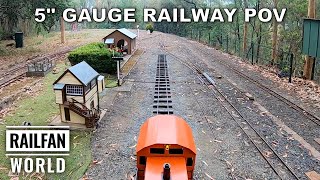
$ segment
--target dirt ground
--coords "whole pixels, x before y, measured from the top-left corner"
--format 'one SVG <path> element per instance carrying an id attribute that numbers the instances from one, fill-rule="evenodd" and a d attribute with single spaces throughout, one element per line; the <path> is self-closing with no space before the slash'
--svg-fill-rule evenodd
<path id="1" fill-rule="evenodd" d="M 231 57 L 211 48 L 207 51 L 211 53 L 210 57 L 199 50 L 208 47 L 176 36 L 155 32 L 151 36 L 141 31 L 137 46 L 145 51 L 127 77 L 122 87 L 110 89 L 105 97 L 101 100 L 102 108 L 108 110 L 92 138 L 92 147 L 93 159 L 97 162 L 88 169 L 86 176 L 91 179 L 129 179 L 135 174 L 136 168 L 135 146 L 140 127 L 146 119 L 152 116 L 153 95 L 158 55 L 167 53 L 160 47 L 165 44 L 165 49 L 176 56 L 189 60 L 193 63 L 197 63 L 214 78 L 217 74 L 223 76 L 222 80 L 217 81 L 217 86 L 222 89 L 243 113 L 245 117 L 251 121 L 255 128 L 263 134 L 267 140 L 285 160 L 288 165 L 296 172 L 301 179 L 306 179 L 305 173 L 313 170 L 320 173 L 319 162 L 301 142 L 295 139 L 296 136 L 283 132 L 285 128 L 279 124 L 283 119 L 286 126 L 314 147 L 316 151 L 320 151 L 320 147 L 312 139 L 320 136 L 320 127 L 306 122 L 304 127 L 299 126 L 305 119 L 291 112 L 283 112 L 287 107 L 279 103 L 279 107 L 273 106 L 276 102 L 263 92 L 225 68 L 214 59 L 229 60 L 237 68 L 238 62 Z M 183 117 L 192 128 L 197 148 L 197 155 L 194 179 L 231 179 L 235 177 L 239 179 L 280 179 L 250 142 L 232 118 L 217 100 L 213 98 L 212 94 L 205 85 L 201 84 L 196 74 L 182 64 L 173 56 L 167 55 L 169 75 L 170 79 L 174 114 Z M 301 105 L 308 107 L 297 95 L 288 93 L 284 87 L 278 91 Z M 232 97 L 240 94 L 236 87 L 253 94 L 256 102 L 252 102 L 244 98 Z M 246 73 L 258 74 L 245 66 L 241 66 Z M 269 85 L 275 83 L 266 77 L 261 77 L 260 81 L 268 81 Z M 314 112 L 320 112 L 315 107 L 311 107 Z"/>

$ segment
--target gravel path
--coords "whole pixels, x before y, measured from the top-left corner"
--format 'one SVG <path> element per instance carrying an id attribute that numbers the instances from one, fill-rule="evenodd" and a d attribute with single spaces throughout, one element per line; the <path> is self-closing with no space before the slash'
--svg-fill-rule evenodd
<path id="1" fill-rule="evenodd" d="M 213 77 L 220 75 L 227 78 L 217 80 L 217 86 L 241 112 L 267 140 L 295 171 L 305 180 L 304 173 L 313 170 L 320 172 L 318 161 L 310 155 L 308 151 L 276 124 L 273 119 L 253 102 L 248 100 L 242 91 L 249 92 L 253 94 L 258 102 L 275 116 L 279 116 L 286 124 L 309 142 L 316 147 L 316 143 L 311 143 L 311 139 L 319 134 L 319 129 L 306 126 L 299 126 L 291 118 L 299 116 L 289 112 L 281 112 L 289 109 L 281 109 L 283 105 L 277 102 L 262 91 L 238 77 L 213 59 L 226 57 L 216 51 L 212 51 L 212 57 L 205 56 L 199 49 L 204 48 L 203 45 L 181 38 L 156 32 L 151 35 L 142 32 L 137 46 L 146 51 L 138 61 L 136 65 L 126 79 L 124 86 L 128 86 L 129 82 L 133 82 L 130 92 L 117 89 L 111 89 L 108 94 L 116 96 L 113 102 L 101 100 L 103 107 L 109 110 L 101 122 L 92 139 L 92 147 L 93 159 L 98 161 L 88 169 L 87 175 L 93 179 L 128 179 L 135 173 L 135 146 L 140 126 L 147 118 L 152 116 L 152 109 L 154 85 L 158 55 L 167 53 L 160 47 L 160 43 L 164 44 L 166 50 L 181 58 L 191 61 L 206 71 Z M 235 177 L 239 179 L 278 179 L 278 177 L 244 134 L 239 126 L 222 106 L 220 102 L 212 96 L 212 94 L 205 85 L 201 84 L 196 74 L 178 61 L 175 57 L 167 55 L 168 67 L 170 80 L 174 114 L 183 117 L 192 128 L 197 148 L 197 158 L 194 179 L 231 179 Z"/>

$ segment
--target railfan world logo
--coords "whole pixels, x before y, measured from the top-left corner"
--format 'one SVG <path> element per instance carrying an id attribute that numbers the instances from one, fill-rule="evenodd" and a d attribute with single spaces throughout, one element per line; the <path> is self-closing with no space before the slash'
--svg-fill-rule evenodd
<path id="1" fill-rule="evenodd" d="M 29 173 L 35 172 L 40 173 L 61 173 L 65 171 L 65 160 L 63 157 L 69 155 L 70 145 L 70 132 L 68 126 L 6 126 L 6 156 L 10 157 L 11 169 L 12 173 L 18 174 L 22 171 Z"/>

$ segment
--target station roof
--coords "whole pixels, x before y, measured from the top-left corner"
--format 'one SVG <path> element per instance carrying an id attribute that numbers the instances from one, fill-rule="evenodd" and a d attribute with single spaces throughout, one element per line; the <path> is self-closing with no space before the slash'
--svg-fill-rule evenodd
<path id="1" fill-rule="evenodd" d="M 99 75 L 93 68 L 84 61 L 81 61 L 83 62 L 77 64 L 73 66 L 68 69 L 74 76 L 78 78 L 78 80 L 84 84 L 84 85 L 88 85 L 91 81 Z"/>
<path id="2" fill-rule="evenodd" d="M 176 144 L 189 149 L 196 154 L 196 149 L 192 133 L 192 130 L 186 122 L 181 118 L 177 116 L 169 115 L 159 115 L 149 118 L 141 127 L 138 142 L 136 150 L 138 152 L 143 149 L 156 144 L 163 144 L 165 145 Z"/>
<path id="3" fill-rule="evenodd" d="M 132 39 L 136 38 L 137 36 L 137 35 L 128 30 L 124 28 L 120 28 L 122 29 L 117 29 L 117 31 L 118 31 Z"/>
<path id="4" fill-rule="evenodd" d="M 108 34 L 104 39 L 108 38 L 108 36 L 109 36 L 115 32 L 117 31 L 130 38 L 130 39 L 134 39 L 138 36 L 137 35 L 127 29 L 123 28 L 119 29 L 117 29 Z"/>
<path id="5" fill-rule="evenodd" d="M 98 76 L 99 76 L 99 73 L 98 73 L 89 65 L 84 61 L 81 62 L 71 67 L 57 79 L 54 83 L 54 85 L 68 72 L 69 72 L 76 78 L 84 85 L 86 86 L 94 79 Z"/>

